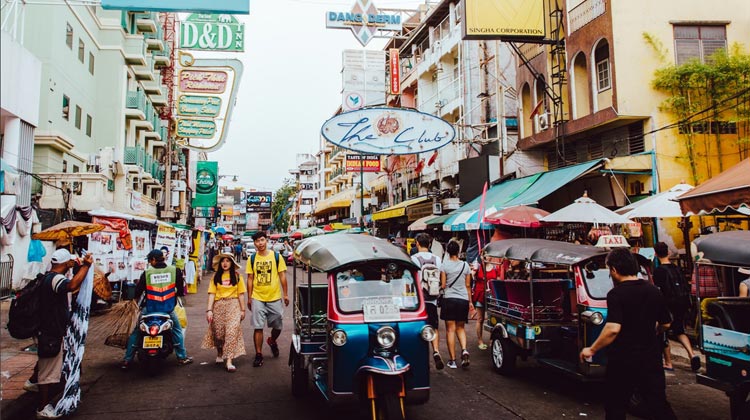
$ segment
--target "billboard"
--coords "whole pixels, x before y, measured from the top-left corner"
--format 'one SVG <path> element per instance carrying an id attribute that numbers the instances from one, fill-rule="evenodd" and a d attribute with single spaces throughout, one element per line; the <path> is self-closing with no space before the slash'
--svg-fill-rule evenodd
<path id="1" fill-rule="evenodd" d="M 463 39 L 500 39 L 517 40 L 526 39 L 531 40 L 544 38 L 546 34 L 545 23 L 544 2 L 540 0 L 464 0 Z"/>
<path id="2" fill-rule="evenodd" d="M 180 23 L 179 49 L 184 49 L 208 51 L 244 52 L 244 24 L 237 21 L 237 19 L 230 15 L 200 14 L 195 13 L 190 15 L 186 20 Z"/>
<path id="3" fill-rule="evenodd" d="M 272 192 L 246 192 L 246 208 L 248 212 L 270 211 L 272 202 Z"/>
<path id="4" fill-rule="evenodd" d="M 380 157 L 377 155 L 365 155 L 347 154 L 345 165 L 347 171 L 352 172 L 380 172 Z"/>
<path id="5" fill-rule="evenodd" d="M 368 106 L 385 104 L 386 78 L 385 80 L 386 68 L 385 51 L 358 50 L 344 50 L 342 56 L 342 109 L 346 112 Z"/>
<path id="6" fill-rule="evenodd" d="M 105 9 L 120 9 L 138 11 L 191 12 L 215 13 L 220 14 L 249 14 L 249 0 L 182 0 L 178 1 L 154 0 L 101 0 L 101 6 Z"/>
<path id="7" fill-rule="evenodd" d="M 339 114 L 325 122 L 321 129 L 321 134 L 327 141 L 346 149 L 366 154 L 386 155 L 391 154 L 400 155 L 422 153 L 438 149 L 451 143 L 455 137 L 455 130 L 452 124 L 436 116 L 410 109 L 373 107 Z"/>
<path id="8" fill-rule="evenodd" d="M 362 46 L 366 46 L 369 41 L 376 36 L 378 31 L 402 31 L 402 26 L 401 15 L 380 13 L 371 0 L 358 0 L 350 10 L 346 11 L 330 11 L 326 12 L 326 28 L 333 29 L 350 29 Z"/>
<path id="9" fill-rule="evenodd" d="M 192 201 L 192 207 L 214 207 L 217 205 L 218 183 L 218 162 L 212 161 L 198 161 L 196 165 L 196 178 L 195 182 L 196 188 L 194 197 Z"/>

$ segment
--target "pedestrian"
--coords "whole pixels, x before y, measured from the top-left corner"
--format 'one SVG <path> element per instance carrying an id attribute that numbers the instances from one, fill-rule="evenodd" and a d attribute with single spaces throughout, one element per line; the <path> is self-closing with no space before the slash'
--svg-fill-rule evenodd
<path id="1" fill-rule="evenodd" d="M 63 355 L 62 343 L 70 320 L 70 312 L 68 294 L 79 289 L 93 262 L 91 254 L 85 256 L 79 270 L 69 281 L 65 274 L 77 264 L 67 249 L 61 248 L 53 252 L 51 259 L 51 269 L 45 276 L 41 286 L 40 299 L 40 329 L 36 337 L 37 345 L 37 375 L 36 382 L 39 394 L 38 404 L 36 414 L 36 418 L 58 418 L 54 407 L 50 402 L 50 385 L 59 383 L 62 375 Z"/>
<path id="2" fill-rule="evenodd" d="M 156 248 L 147 254 L 147 260 L 150 265 L 141 275 L 136 285 L 134 299 L 138 300 L 141 294 L 145 294 L 142 313 L 153 313 L 158 312 L 170 314 L 172 322 L 172 333 L 174 349 L 179 365 L 187 365 L 192 363 L 193 359 L 187 355 L 182 328 L 175 310 L 177 298 L 184 296 L 184 282 L 178 269 L 174 266 L 166 266 L 164 253 Z M 134 357 L 139 335 L 137 324 L 127 342 L 124 358 L 120 366 L 125 371 L 130 369 Z M 153 277 L 168 274 L 168 281 L 164 282 L 160 278 L 157 286 L 153 284 Z"/>
<path id="3" fill-rule="evenodd" d="M 444 290 L 440 316 L 445 322 L 449 355 L 450 359 L 446 365 L 451 369 L 457 368 L 455 350 L 455 339 L 457 335 L 461 348 L 461 366 L 467 368 L 470 362 L 465 329 L 469 311 L 473 306 L 470 301 L 471 291 L 471 280 L 470 269 L 467 263 L 459 259 L 460 245 L 454 241 L 450 241 L 446 247 L 449 258 L 441 263 L 441 285 Z"/>
<path id="4" fill-rule="evenodd" d="M 474 282 L 472 288 L 472 292 L 471 299 L 475 310 L 477 314 L 476 332 L 478 340 L 478 348 L 485 351 L 488 347 L 483 338 L 483 327 L 485 316 L 487 282 L 498 278 L 499 266 L 495 266 L 490 264 L 484 265 L 481 261 L 475 262 L 476 269 L 471 271 L 474 275 Z"/>
<path id="5" fill-rule="evenodd" d="M 433 358 L 437 370 L 444 369 L 444 363 L 439 352 L 439 323 L 437 303 L 437 295 L 430 295 L 428 282 L 434 278 L 440 285 L 440 273 L 441 259 L 430 251 L 429 247 L 432 241 L 430 237 L 427 233 L 420 233 L 415 238 L 417 253 L 411 256 L 412 261 L 420 268 L 420 276 L 428 319 L 427 323 L 432 326 L 435 331 L 435 338 L 432 342 L 433 354 Z"/>
<path id="6" fill-rule="evenodd" d="M 279 351 L 277 340 L 281 333 L 283 313 L 282 298 L 284 306 L 288 306 L 289 302 L 287 287 L 286 272 L 287 268 L 284 259 L 277 253 L 268 249 L 267 237 L 265 231 L 260 231 L 251 236 L 257 251 L 249 257 L 246 269 L 248 289 L 248 299 L 247 308 L 251 310 L 256 355 L 252 367 L 260 367 L 263 363 L 262 347 L 263 341 L 263 330 L 266 325 L 271 329 L 271 336 L 266 340 L 275 358 L 279 356 Z"/>
<path id="7" fill-rule="evenodd" d="M 224 363 L 227 371 L 231 373 L 236 371 L 236 367 L 232 364 L 234 358 L 246 354 L 241 324 L 245 317 L 246 289 L 245 282 L 238 271 L 240 267 L 233 258 L 231 254 L 220 254 L 214 258 L 213 265 L 215 273 L 208 289 L 208 303 L 206 313 L 206 318 L 209 326 L 201 347 L 207 349 L 215 348 L 217 352 L 216 364 Z"/>
<path id="8" fill-rule="evenodd" d="M 590 359 L 597 353 L 608 346 L 607 354 L 608 358 L 605 379 L 605 414 L 607 420 L 625 420 L 627 407 L 634 390 L 639 391 L 652 418 L 664 420 L 677 419 L 666 397 L 666 381 L 661 359 L 661 332 L 669 327 L 670 317 L 664 298 L 658 288 L 647 281 L 638 278 L 639 264 L 628 248 L 617 248 L 608 253 L 605 263 L 616 286 L 607 293 L 607 321 L 599 336 L 591 346 L 583 348 L 580 354 L 581 363 Z"/>
<path id="9" fill-rule="evenodd" d="M 690 287 L 678 267 L 671 263 L 667 243 L 659 242 L 654 245 L 655 254 L 658 259 L 659 264 L 653 273 L 654 283 L 661 291 L 671 315 L 672 321 L 669 330 L 685 349 L 689 355 L 692 371 L 699 371 L 701 364 L 700 357 L 694 354 L 690 341 L 685 331 L 685 320 L 691 304 L 690 297 Z M 664 369 L 668 371 L 674 371 L 671 359 L 671 350 L 669 340 L 665 333 L 664 346 Z"/>
<path id="10" fill-rule="evenodd" d="M 750 296 L 750 276 L 748 278 L 742 281 L 739 286 L 739 292 L 738 297 L 746 297 Z M 750 275 L 750 267 L 743 267 L 738 269 L 738 272 L 741 274 Z"/>
<path id="11" fill-rule="evenodd" d="M 234 246 L 234 256 L 237 261 L 240 261 L 242 256 L 242 245 L 240 241 L 237 241 Z"/>

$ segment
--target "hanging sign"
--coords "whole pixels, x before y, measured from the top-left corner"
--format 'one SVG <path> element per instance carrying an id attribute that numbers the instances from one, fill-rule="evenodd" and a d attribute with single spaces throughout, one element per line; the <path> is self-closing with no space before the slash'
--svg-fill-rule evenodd
<path id="1" fill-rule="evenodd" d="M 326 14 L 326 28 L 333 29 L 350 29 L 353 33 L 358 41 L 365 47 L 378 31 L 401 31 L 402 28 L 401 15 L 397 14 L 386 14 L 380 13 L 371 0 L 358 0 L 352 8 L 348 11 L 328 11 Z"/>
<path id="2" fill-rule="evenodd" d="M 216 96 L 181 95 L 178 97 L 177 112 L 178 115 L 203 117 L 214 117 L 218 115 L 221 109 L 222 101 L 220 97 Z"/>
<path id="3" fill-rule="evenodd" d="M 380 172 L 380 157 L 377 155 L 365 155 L 347 154 L 345 165 L 347 171 L 352 172 Z"/>
<path id="4" fill-rule="evenodd" d="M 393 48 L 389 50 L 390 74 L 390 94 L 396 95 L 401 93 L 400 84 L 400 70 L 399 49 Z"/>
<path id="5" fill-rule="evenodd" d="M 198 161 L 196 164 L 196 178 L 195 182 L 196 188 L 194 197 L 192 203 L 192 208 L 205 207 L 211 208 L 217 205 L 218 180 L 218 162 Z M 211 216 L 202 216 L 206 218 Z"/>
<path id="6" fill-rule="evenodd" d="M 195 70 L 189 70 L 185 69 L 180 71 L 179 76 L 179 90 L 182 92 L 213 93 L 220 94 L 224 92 L 226 88 L 228 77 L 227 73 L 223 71 Z"/>
<path id="7" fill-rule="evenodd" d="M 180 49 L 211 51 L 244 52 L 244 24 L 237 21 L 237 19 L 230 15 L 198 14 L 196 13 L 189 16 L 186 20 L 181 22 L 180 27 L 180 34 L 179 41 Z"/>
<path id="8" fill-rule="evenodd" d="M 455 137 L 455 129 L 450 123 L 433 115 L 420 112 L 415 110 L 396 108 L 367 108 L 337 115 L 325 122 L 321 129 L 321 135 L 328 141 L 343 148 L 366 154 L 393 154 L 400 155 L 421 153 L 441 148 L 451 143 Z"/>
<path id="9" fill-rule="evenodd" d="M 213 120 L 208 120 L 185 118 L 177 118 L 177 137 L 204 138 L 213 138 L 216 131 L 216 124 Z"/>
<path id="10" fill-rule="evenodd" d="M 465 0 L 463 24 L 463 39 L 479 39 L 538 40 L 545 37 L 545 23 L 544 2 L 537 0 Z"/>

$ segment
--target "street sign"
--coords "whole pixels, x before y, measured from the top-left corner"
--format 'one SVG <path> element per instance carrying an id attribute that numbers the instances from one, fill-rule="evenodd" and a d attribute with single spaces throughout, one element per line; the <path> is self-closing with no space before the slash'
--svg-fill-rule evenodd
<path id="1" fill-rule="evenodd" d="M 218 115 L 221 109 L 222 102 L 220 97 L 214 96 L 182 95 L 180 95 L 178 99 L 177 112 L 178 115 L 202 117 L 214 117 Z"/>
<path id="2" fill-rule="evenodd" d="M 244 52 L 244 24 L 237 21 L 237 19 L 230 15 L 198 14 L 196 13 L 189 16 L 187 20 L 181 22 L 180 29 L 179 45 L 181 49 L 209 51 Z"/>
<path id="3" fill-rule="evenodd" d="M 422 153 L 438 149 L 451 143 L 455 137 L 455 129 L 450 123 L 436 116 L 410 109 L 394 108 L 366 108 L 337 115 L 325 122 L 321 129 L 321 134 L 326 140 L 343 148 L 365 154 L 394 154 L 398 155 Z"/>

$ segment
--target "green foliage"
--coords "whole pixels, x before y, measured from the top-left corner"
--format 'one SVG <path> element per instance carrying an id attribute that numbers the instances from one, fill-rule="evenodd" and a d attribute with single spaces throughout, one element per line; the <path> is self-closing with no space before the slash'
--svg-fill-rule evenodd
<path id="1" fill-rule="evenodd" d="M 716 129 L 706 130 L 707 124 L 713 121 L 723 121 L 737 124 L 736 144 L 741 158 L 748 157 L 748 128 L 750 121 L 750 55 L 744 52 L 742 46 L 735 44 L 730 49 L 729 54 L 722 50 L 718 51 L 703 63 L 696 59 L 681 65 L 672 65 L 658 69 L 652 82 L 652 88 L 669 95 L 661 105 L 662 110 L 673 114 L 679 122 L 678 126 L 685 139 L 686 154 L 680 157 L 689 161 L 693 183 L 698 184 L 697 168 L 699 160 L 703 159 L 711 177 L 710 157 L 718 157 L 719 171 L 723 170 L 722 163 L 722 150 L 719 143 L 720 135 Z M 665 53 L 661 43 L 649 35 L 644 34 L 644 39 L 663 57 Z M 704 145 L 705 152 L 698 154 L 695 147 L 699 141 Z"/>
<path id="2" fill-rule="evenodd" d="M 272 211 L 273 229 L 279 232 L 286 232 L 289 225 L 289 211 L 288 213 L 289 198 L 293 196 L 297 193 L 297 186 L 293 179 L 285 179 L 283 185 L 274 193 L 274 200 L 272 204 Z"/>
<path id="3" fill-rule="evenodd" d="M 642 35 L 646 43 L 651 46 L 659 59 L 660 62 L 662 63 L 666 62 L 668 51 L 663 45 L 661 41 L 653 36 L 652 34 L 645 32 Z"/>

